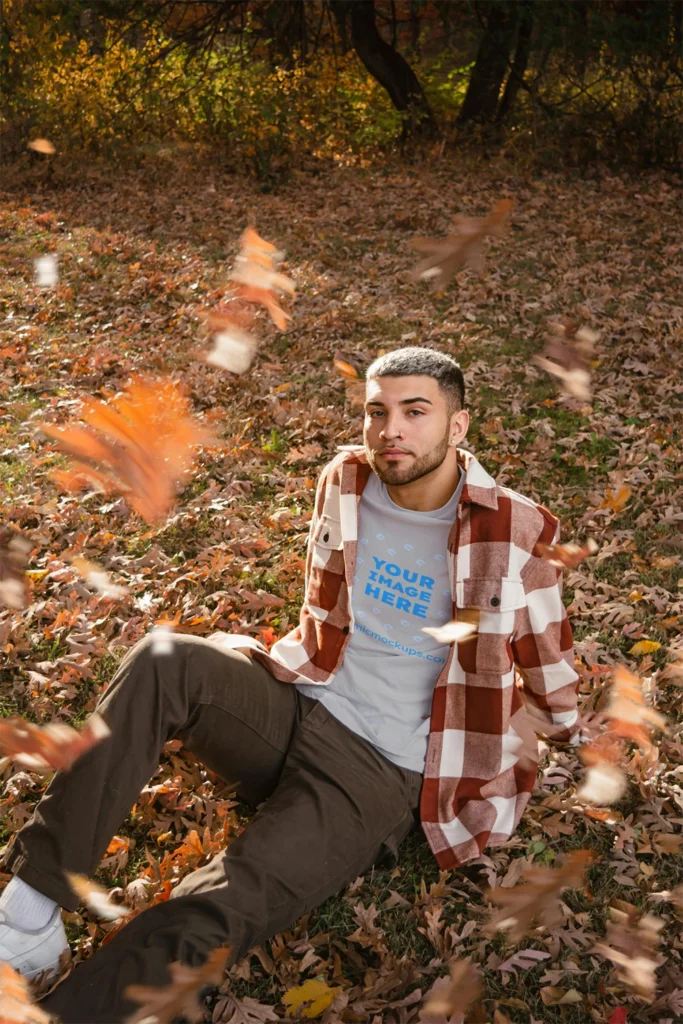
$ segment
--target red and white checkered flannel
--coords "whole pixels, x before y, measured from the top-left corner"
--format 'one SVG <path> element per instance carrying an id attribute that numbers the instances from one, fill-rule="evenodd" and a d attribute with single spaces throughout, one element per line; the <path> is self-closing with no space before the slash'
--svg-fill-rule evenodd
<path id="1" fill-rule="evenodd" d="M 461 618 L 466 608 L 480 611 L 478 634 L 463 644 L 453 646 L 435 685 L 420 811 L 423 828 L 440 867 L 447 870 L 480 855 L 486 847 L 504 844 L 515 831 L 534 784 L 537 767 L 518 763 L 519 736 L 515 729 L 525 704 L 541 722 L 544 736 L 568 741 L 577 730 L 577 673 L 573 667 L 573 636 L 561 598 L 561 572 L 532 554 L 536 542 L 558 542 L 558 520 L 547 509 L 496 483 L 471 453 L 458 449 L 458 460 L 466 475 L 457 515 L 448 539 L 448 563 L 453 599 L 453 619 Z M 306 567 L 306 590 L 299 626 L 275 644 L 269 654 L 253 653 L 276 679 L 287 682 L 308 681 L 326 685 L 340 668 L 353 624 L 351 603 L 357 544 L 358 503 L 371 471 L 362 446 L 344 450 L 322 470 L 317 490 Z"/>

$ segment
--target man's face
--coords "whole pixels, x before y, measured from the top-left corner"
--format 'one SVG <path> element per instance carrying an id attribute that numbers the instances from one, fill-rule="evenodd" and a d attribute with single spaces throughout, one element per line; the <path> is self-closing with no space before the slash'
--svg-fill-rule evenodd
<path id="1" fill-rule="evenodd" d="M 367 381 L 363 438 L 369 463 L 380 480 L 389 485 L 399 486 L 413 482 L 438 468 L 444 461 L 449 451 L 449 442 L 452 435 L 452 426 L 444 395 L 435 379 L 428 376 L 417 375 L 400 377 L 383 376 Z M 463 436 L 456 431 L 457 441 Z"/>

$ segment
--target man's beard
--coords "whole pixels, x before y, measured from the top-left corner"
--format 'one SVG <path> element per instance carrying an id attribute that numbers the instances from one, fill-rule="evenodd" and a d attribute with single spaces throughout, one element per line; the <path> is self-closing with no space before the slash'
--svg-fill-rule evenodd
<path id="1" fill-rule="evenodd" d="M 396 486 L 412 483 L 438 468 L 444 462 L 449 446 L 448 431 L 441 442 L 429 452 L 417 458 L 408 466 L 404 466 L 399 463 L 390 463 L 383 469 L 378 466 L 376 453 L 366 446 L 366 452 L 370 466 L 381 481 L 386 484 Z"/>

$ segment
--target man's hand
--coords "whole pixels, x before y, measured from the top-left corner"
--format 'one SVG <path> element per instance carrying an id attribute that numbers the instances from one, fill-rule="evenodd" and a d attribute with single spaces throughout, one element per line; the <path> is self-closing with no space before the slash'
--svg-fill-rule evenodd
<path id="1" fill-rule="evenodd" d="M 252 647 L 235 646 L 227 640 L 232 635 L 219 631 L 212 634 L 208 637 L 209 641 L 214 643 L 225 650 L 236 651 L 251 658 L 254 652 Z"/>

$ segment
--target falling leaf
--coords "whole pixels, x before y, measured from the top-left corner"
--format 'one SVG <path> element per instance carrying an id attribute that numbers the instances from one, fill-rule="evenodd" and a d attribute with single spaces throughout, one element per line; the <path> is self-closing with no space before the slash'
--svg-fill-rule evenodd
<path id="1" fill-rule="evenodd" d="M 28 982 L 4 960 L 0 964 L 0 1024 L 51 1024 L 52 1018 L 33 1003 Z"/>
<path id="2" fill-rule="evenodd" d="M 599 335 L 586 327 L 581 327 L 574 321 L 565 317 L 562 321 L 550 323 L 549 333 L 546 338 L 546 347 L 543 353 L 534 357 L 536 364 L 550 374 L 557 378 L 564 392 L 569 396 L 583 402 L 590 402 L 591 394 L 590 360 Z"/>
<path id="3" fill-rule="evenodd" d="M 237 374 L 245 373 L 250 367 L 255 355 L 257 347 L 255 337 L 235 327 L 230 330 L 224 330 L 213 336 L 214 347 L 205 356 L 206 362 Z"/>
<path id="4" fill-rule="evenodd" d="M 559 902 L 561 892 L 567 887 L 580 888 L 583 884 L 585 872 L 595 858 L 594 852 L 582 849 L 570 852 L 561 868 L 529 865 L 524 868 L 522 874 L 527 883 L 512 888 L 498 887 L 486 890 L 486 898 L 503 908 L 492 916 L 484 930 L 487 935 L 492 936 L 498 931 L 505 931 L 513 943 L 532 933 L 536 921 L 549 928 L 563 920 Z"/>
<path id="5" fill-rule="evenodd" d="M 37 152 L 48 155 L 54 154 L 56 150 L 53 144 L 47 139 L 43 138 L 39 138 L 31 141 L 27 144 L 29 148 Z"/>
<path id="6" fill-rule="evenodd" d="M 159 623 L 154 626 L 151 632 L 151 641 L 152 651 L 155 656 L 167 656 L 173 654 L 174 642 L 173 627 L 171 623 Z"/>
<path id="7" fill-rule="evenodd" d="M 533 554 L 547 561 L 556 568 L 576 568 L 584 559 L 598 550 L 598 544 L 590 537 L 583 546 L 573 543 L 550 545 L 539 542 L 534 546 Z"/>
<path id="8" fill-rule="evenodd" d="M 460 214 L 453 218 L 454 231 L 443 239 L 416 237 L 411 240 L 411 246 L 426 257 L 411 272 L 411 280 L 431 280 L 433 289 L 439 292 L 446 287 L 458 269 L 466 266 L 478 271 L 483 270 L 483 257 L 482 248 L 484 240 L 489 234 L 501 235 L 513 206 L 513 200 L 499 200 L 490 214 L 485 217 L 467 217 Z"/>
<path id="9" fill-rule="evenodd" d="M 424 627 L 420 630 L 435 638 L 439 643 L 461 643 L 472 637 L 476 634 L 478 627 L 475 623 L 464 621 L 452 621 L 438 627 Z"/>
<path id="10" fill-rule="evenodd" d="M 447 1018 L 455 1014 L 464 1014 L 472 1002 L 481 996 L 483 988 L 481 979 L 470 961 L 466 960 L 456 960 L 451 966 L 449 979 L 439 978 L 426 995 L 424 1005 L 420 1013 L 420 1021 L 424 1024 L 429 1024 L 433 1018 Z"/>
<path id="11" fill-rule="evenodd" d="M 77 556 L 71 559 L 71 564 L 76 570 L 96 592 L 105 598 L 116 599 L 124 598 L 128 593 L 128 589 L 124 586 L 114 583 L 104 569 L 97 564 L 81 556 Z"/>
<path id="12" fill-rule="evenodd" d="M 65 873 L 69 886 L 79 898 L 98 918 L 106 920 L 118 920 L 127 916 L 130 912 L 128 907 L 115 904 L 110 900 L 106 890 L 85 876 L 68 872 Z"/>
<path id="13" fill-rule="evenodd" d="M 155 381 L 135 378 L 126 391 L 116 396 L 110 405 L 91 399 L 84 402 L 82 416 L 91 430 L 75 425 L 69 426 L 40 425 L 43 433 L 57 441 L 61 449 L 75 461 L 75 468 L 54 473 L 54 478 L 68 490 L 79 490 L 91 484 L 105 491 L 119 490 L 140 515 L 149 522 L 156 522 L 168 514 L 179 486 L 187 476 L 194 461 L 193 448 L 210 440 L 208 432 L 191 417 L 188 403 L 177 384 L 169 379 Z"/>
<path id="14" fill-rule="evenodd" d="M 661 643 L 655 641 L 645 640 L 641 640 L 635 644 L 630 648 L 628 653 L 639 656 L 651 653 L 657 650 L 661 647 Z"/>
<path id="15" fill-rule="evenodd" d="M 310 1019 L 319 1017 L 332 1002 L 338 993 L 342 991 L 340 987 L 329 987 L 325 981 L 318 979 L 309 979 L 303 984 L 289 988 L 282 997 L 282 1001 L 287 1008 L 287 1017 L 295 1016 Z"/>
<path id="16" fill-rule="evenodd" d="M 235 263 L 235 268 L 229 277 L 237 284 L 233 294 L 239 299 L 262 305 L 267 309 L 273 321 L 280 330 L 285 330 L 291 315 L 282 309 L 274 292 L 279 292 L 291 295 L 295 294 L 294 282 L 288 277 L 275 270 L 276 260 L 279 256 L 274 246 L 261 238 L 253 228 L 247 228 L 240 239 L 241 248 Z"/>
<path id="17" fill-rule="evenodd" d="M 646 705 L 641 680 L 619 665 L 614 671 L 609 703 L 603 712 L 610 721 L 609 729 L 611 733 L 634 742 L 645 752 L 650 752 L 654 749 L 649 734 L 649 727 L 664 729 L 666 725 L 666 719 L 656 711 Z"/>
<path id="18" fill-rule="evenodd" d="M 15 716 L 0 721 L 0 750 L 17 763 L 34 771 L 68 770 L 81 756 L 110 734 L 110 730 L 103 718 L 95 711 L 80 732 L 63 723 L 52 723 L 42 727 Z"/>
<path id="19" fill-rule="evenodd" d="M 582 784 L 577 793 L 577 799 L 598 806 L 608 806 L 617 802 L 623 797 L 627 788 L 627 781 L 626 777 L 621 769 L 607 761 L 602 761 L 595 765 L 588 767 Z"/>
<path id="20" fill-rule="evenodd" d="M 57 260 L 54 255 L 45 255 L 34 260 L 34 266 L 36 278 L 36 283 L 39 287 L 50 288 L 55 287 L 58 283 L 59 278 Z"/>
<path id="21" fill-rule="evenodd" d="M 14 532 L 9 529 L 0 529 L 0 602 L 13 609 L 22 609 L 29 603 L 30 589 L 25 570 L 28 558 L 33 546 L 22 534 Z"/>
<path id="22" fill-rule="evenodd" d="M 123 991 L 126 998 L 140 1005 L 140 1009 L 131 1016 L 127 1017 L 124 1024 L 140 1024 L 151 1019 L 157 1024 L 171 1024 L 176 1017 L 184 1017 L 193 1024 L 197 1024 L 205 1016 L 205 1008 L 200 1001 L 199 996 L 202 989 L 208 985 L 218 986 L 223 980 L 226 962 L 230 953 L 230 948 L 218 948 L 211 953 L 205 963 L 198 967 L 191 967 L 177 962 L 170 964 L 171 983 L 165 986 L 156 987 L 136 984 L 127 986 Z"/>
<path id="23" fill-rule="evenodd" d="M 606 941 L 597 943 L 592 950 L 611 961 L 617 966 L 617 979 L 622 986 L 645 1002 L 652 1002 L 656 994 L 656 970 L 658 965 L 657 952 L 660 933 L 665 924 L 664 920 L 620 900 L 613 900 L 609 909 L 610 919 L 607 923 Z"/>

